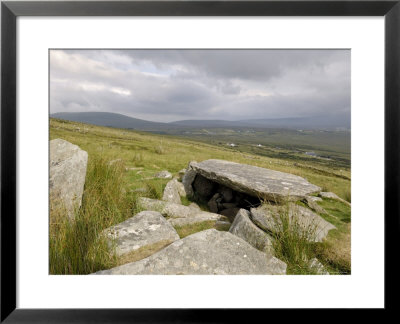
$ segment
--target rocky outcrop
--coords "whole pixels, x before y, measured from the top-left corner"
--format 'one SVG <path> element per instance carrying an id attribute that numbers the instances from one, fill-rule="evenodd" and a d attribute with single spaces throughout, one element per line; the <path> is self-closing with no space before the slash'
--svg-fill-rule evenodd
<path id="1" fill-rule="evenodd" d="M 271 274 L 275 275 L 286 274 L 286 264 L 278 259 L 269 254 L 264 253 L 256 249 L 248 243 L 240 238 L 228 232 L 221 232 L 214 229 L 199 232 L 177 241 L 160 251 L 142 260 L 130 263 L 108 270 L 97 272 L 96 274 L 104 275 L 108 274 L 127 275 L 132 275 L 136 274 L 141 275 L 149 274 L 164 275 L 177 275 L 181 274 L 196 275 L 202 275 L 219 274 L 223 275 L 244 274 Z"/>
<path id="2" fill-rule="evenodd" d="M 308 205 L 308 207 L 317 213 L 322 214 L 327 214 L 327 212 L 323 207 L 319 206 L 316 199 L 314 198 L 318 198 L 322 200 L 321 198 L 317 197 L 306 196 L 302 201 L 306 204 Z"/>
<path id="3" fill-rule="evenodd" d="M 121 223 L 105 230 L 105 234 L 109 237 L 111 243 L 115 244 L 116 254 L 121 256 L 144 247 L 161 243 L 165 246 L 179 239 L 179 236 L 175 230 L 165 219 L 159 212 L 151 211 L 143 211 Z"/>
<path id="4" fill-rule="evenodd" d="M 249 165 L 236 163 L 228 161 L 211 159 L 198 163 L 192 162 L 190 163 L 183 179 L 183 183 L 186 191 L 189 195 L 193 195 L 198 188 L 202 188 L 201 197 L 206 193 L 209 198 L 212 194 L 208 195 L 211 185 L 207 184 L 207 190 L 197 184 L 197 179 L 201 179 L 201 184 L 205 184 L 204 178 L 209 180 L 208 182 L 218 183 L 232 190 L 262 199 L 277 202 L 282 202 L 288 200 L 293 201 L 303 199 L 306 195 L 319 192 L 321 188 L 308 182 L 304 178 L 294 175 L 277 171 Z"/>
<path id="5" fill-rule="evenodd" d="M 321 262 L 316 258 L 314 258 L 309 261 L 308 266 L 311 271 L 318 275 L 330 275 L 330 274 L 325 268 Z"/>
<path id="6" fill-rule="evenodd" d="M 190 224 L 207 221 L 228 220 L 223 216 L 218 214 L 206 212 L 196 208 L 168 202 L 147 198 L 139 198 L 138 202 L 141 207 L 148 210 L 154 210 L 160 212 L 164 217 L 168 217 L 171 224 L 182 225 L 186 224 Z M 173 220 L 171 219 L 186 219 L 184 220 Z"/>
<path id="7" fill-rule="evenodd" d="M 261 251 L 266 252 L 273 253 L 273 248 L 272 244 L 273 240 L 271 236 L 256 226 L 251 220 L 249 216 L 250 212 L 244 209 L 240 209 L 236 216 L 234 221 L 231 226 L 229 232 L 241 238 L 250 244 L 257 249 Z"/>
<path id="8" fill-rule="evenodd" d="M 285 219 L 289 221 L 293 229 L 302 231 L 302 234 L 307 235 L 310 241 L 321 242 L 327 236 L 329 231 L 336 228 L 335 226 L 325 220 L 321 217 L 310 210 L 304 207 L 292 203 L 287 206 L 264 205 L 260 207 L 250 209 L 250 216 L 253 222 L 263 230 L 275 233 L 281 231 Z"/>
<path id="9" fill-rule="evenodd" d="M 170 179 L 172 178 L 172 174 L 166 170 L 164 170 L 159 172 L 154 175 L 155 178 Z"/>
<path id="10" fill-rule="evenodd" d="M 178 204 L 181 204 L 181 199 L 180 190 L 179 186 L 183 184 L 179 183 L 176 179 L 172 179 L 174 180 L 169 181 L 166 186 L 164 190 L 162 200 Z"/>
<path id="11" fill-rule="evenodd" d="M 183 176 L 182 181 L 182 183 L 184 186 L 185 191 L 188 197 L 193 197 L 194 195 L 192 184 L 194 181 L 197 173 L 193 170 L 192 165 L 196 164 L 196 162 L 192 161 L 194 162 L 190 162 L 186 171 Z"/>
<path id="12" fill-rule="evenodd" d="M 321 192 L 320 191 L 319 196 L 323 198 L 333 199 L 341 202 L 349 206 L 351 206 L 351 203 L 341 198 L 334 193 L 332 192 Z"/>
<path id="13" fill-rule="evenodd" d="M 86 151 L 81 150 L 78 146 L 74 145 L 67 141 L 60 139 L 50 140 L 50 172 L 49 183 L 51 208 L 65 208 L 66 211 L 69 218 L 73 219 L 75 208 L 79 208 L 81 204 L 85 181 L 87 166 L 88 155 Z"/>

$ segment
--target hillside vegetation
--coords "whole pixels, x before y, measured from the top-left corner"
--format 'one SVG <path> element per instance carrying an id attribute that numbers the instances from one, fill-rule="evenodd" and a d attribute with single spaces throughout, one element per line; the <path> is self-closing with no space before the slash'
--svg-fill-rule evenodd
<path id="1" fill-rule="evenodd" d="M 76 214 L 75 222 L 69 223 L 60 216 L 61 211 L 52 211 L 50 217 L 50 274 L 85 274 L 118 265 L 121 261 L 108 252 L 107 245 L 99 236 L 101 231 L 130 217 L 139 210 L 135 200 L 140 196 L 155 198 L 161 198 L 167 179 L 155 179 L 154 174 L 165 169 L 174 174 L 186 167 L 190 161 L 202 161 L 208 159 L 221 159 L 248 164 L 294 174 L 305 178 L 310 182 L 319 186 L 325 191 L 331 191 L 347 201 L 351 200 L 350 189 L 351 183 L 350 169 L 341 165 L 337 167 L 328 166 L 313 160 L 301 161 L 258 155 L 187 139 L 170 136 L 90 125 L 50 118 L 50 140 L 60 138 L 77 145 L 89 154 L 88 168 L 82 207 Z M 325 199 L 321 204 L 329 214 L 323 216 L 339 229 L 329 234 L 327 242 L 312 246 L 312 253 L 333 273 L 350 273 L 350 208 L 342 203 Z M 197 229 L 179 228 L 181 237 L 211 226 L 206 224 Z M 288 270 L 294 273 L 303 273 L 289 264 Z"/>

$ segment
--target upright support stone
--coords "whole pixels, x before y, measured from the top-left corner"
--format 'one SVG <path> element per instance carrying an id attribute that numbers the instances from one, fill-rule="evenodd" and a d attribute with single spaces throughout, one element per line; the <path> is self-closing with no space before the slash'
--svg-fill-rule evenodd
<path id="1" fill-rule="evenodd" d="M 50 176 L 49 180 L 50 196 L 50 202 L 51 210 L 59 208 L 65 208 L 68 217 L 72 219 L 74 216 L 74 210 L 81 206 L 86 174 L 88 155 L 86 151 L 81 150 L 78 146 L 74 145 L 67 141 L 60 139 L 50 140 Z"/>

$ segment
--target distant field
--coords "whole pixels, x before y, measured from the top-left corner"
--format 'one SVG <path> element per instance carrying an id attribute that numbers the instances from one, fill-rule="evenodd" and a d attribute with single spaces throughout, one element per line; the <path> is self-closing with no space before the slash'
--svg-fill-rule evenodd
<path id="1" fill-rule="evenodd" d="M 200 128 L 184 129 L 180 128 L 156 131 L 153 133 L 178 136 L 211 144 L 223 147 L 229 147 L 230 143 L 235 145 L 231 149 L 238 151 L 245 152 L 270 157 L 309 162 L 311 159 L 313 163 L 335 167 L 350 167 L 350 139 L 351 135 L 350 131 L 302 130 L 255 128 L 240 128 Z M 305 154 L 307 153 L 315 154 L 316 157 Z"/>
<path id="2" fill-rule="evenodd" d="M 62 138 L 78 145 L 89 153 L 89 157 L 94 156 L 101 156 L 108 160 L 122 159 L 127 167 L 139 167 L 144 169 L 127 172 L 127 176 L 133 188 L 140 187 L 143 180 L 150 177 L 155 172 L 166 169 L 173 174 L 186 167 L 191 160 L 201 161 L 212 158 L 224 159 L 236 162 L 249 164 L 295 174 L 306 178 L 311 182 L 337 194 L 344 199 L 350 190 L 351 173 L 348 159 L 346 163 L 339 159 L 326 160 L 309 156 L 283 148 L 292 145 L 292 138 L 300 141 L 301 136 L 289 130 L 285 133 L 276 133 L 272 129 L 270 135 L 271 139 L 258 133 L 251 135 L 242 135 L 244 139 L 240 139 L 240 135 L 236 134 L 229 138 L 224 135 L 211 135 L 209 140 L 205 139 L 203 135 L 198 137 L 184 138 L 168 135 L 160 135 L 149 133 L 91 125 L 50 118 L 50 139 Z M 342 150 L 334 154 L 350 156 L 350 152 L 346 153 L 346 140 L 338 135 L 338 139 L 331 139 Z M 265 144 L 269 140 L 281 138 L 281 148 L 277 148 L 272 144 Z M 231 148 L 226 145 L 225 140 L 229 142 L 236 141 L 239 146 Z M 264 138 L 264 147 L 256 147 L 249 141 L 259 144 Z M 317 142 L 319 136 L 315 135 L 304 135 Z M 316 147 L 309 145 L 307 149 L 321 152 Z M 282 143 L 286 137 L 288 144 Z M 303 139 L 303 146 L 307 141 Z M 247 144 L 241 144 L 240 140 Z"/>

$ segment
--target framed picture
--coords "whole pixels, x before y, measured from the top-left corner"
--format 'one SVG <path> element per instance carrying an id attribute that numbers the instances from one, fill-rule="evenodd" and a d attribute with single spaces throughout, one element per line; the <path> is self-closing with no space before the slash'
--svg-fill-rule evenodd
<path id="1" fill-rule="evenodd" d="M 391 255 L 396 255 L 394 239 L 399 233 L 398 220 L 399 111 L 400 1 L 92 1 L 57 1 L 37 2 L 3 1 L 1 8 L 1 96 L 1 322 L 109 322 L 234 321 L 237 308 L 261 314 L 271 308 L 393 308 L 394 302 L 389 296 L 397 281 Z M 150 239 L 138 227 L 139 217 L 161 237 L 143 246 L 137 244 Z M 291 227 L 296 215 L 314 220 L 312 227 L 301 222 L 294 237 Z M 164 261 L 174 255 L 182 270 L 166 271 Z M 283 215 L 287 206 L 288 230 L 282 217 L 272 225 L 268 213 Z M 240 229 L 239 218 L 254 230 L 251 239 Z M 229 236 L 230 243 L 246 246 L 237 253 L 224 245 Z M 65 150 L 72 150 L 76 161 L 65 159 Z M 179 216 L 165 202 L 180 205 Z M 194 224 L 193 208 L 204 222 Z M 135 209 L 135 221 L 123 213 Z M 120 235 L 134 231 L 135 235 L 120 239 Z M 218 254 L 231 256 L 224 264 Z M 181 262 L 191 259 L 188 271 Z M 104 242 L 98 237 L 107 228 Z M 198 251 L 180 258 L 184 251 Z M 264 274 L 287 274 L 292 276 L 268 276 Z M 293 252 L 289 252 L 289 237 L 292 241 Z M 303 276 L 327 273 L 331 276 Z M 219 274 L 223 276 L 198 276 L 202 274 Z M 363 291 L 367 279 L 370 291 Z M 262 236 L 262 245 L 253 238 Z M 315 298 L 326 292 L 326 299 Z M 211 250 L 218 260 L 210 259 Z M 337 233 L 327 239 L 330 230 Z"/>

